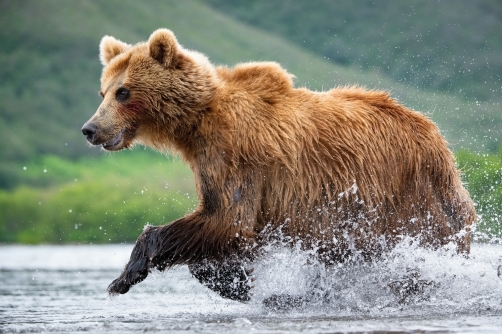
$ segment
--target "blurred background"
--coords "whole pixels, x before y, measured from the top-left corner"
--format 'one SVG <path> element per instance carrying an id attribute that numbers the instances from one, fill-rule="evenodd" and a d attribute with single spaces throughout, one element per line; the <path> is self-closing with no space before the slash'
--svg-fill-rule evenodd
<path id="1" fill-rule="evenodd" d="M 502 192 L 502 3 L 497 0 L 409 0 L 351 1 L 308 0 L 262 1 L 255 0 L 159 1 L 109 0 L 105 1 L 23 0 L 0 0 L 0 243 L 117 243 L 134 241 L 146 224 L 160 225 L 173 220 L 194 209 L 197 203 L 191 172 L 178 158 L 159 154 L 143 148 L 109 154 L 88 146 L 79 128 L 96 111 L 101 99 L 98 95 L 101 67 L 98 56 L 98 45 L 103 35 L 111 35 L 128 43 L 144 42 L 156 28 L 165 27 L 173 30 L 182 46 L 204 52 L 213 63 L 231 66 L 242 61 L 277 61 L 296 76 L 296 87 L 305 86 L 314 90 L 326 90 L 335 86 L 354 84 L 390 91 L 400 102 L 431 117 L 438 125 L 454 151 L 466 185 L 477 204 L 481 219 L 475 240 L 497 239 L 501 236 Z"/>

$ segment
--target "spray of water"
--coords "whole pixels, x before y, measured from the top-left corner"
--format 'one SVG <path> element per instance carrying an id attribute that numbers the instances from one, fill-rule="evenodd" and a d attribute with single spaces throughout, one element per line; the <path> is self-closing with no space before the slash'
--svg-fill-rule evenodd
<path id="1" fill-rule="evenodd" d="M 264 301 L 264 306 L 272 312 L 313 312 L 317 314 L 337 314 L 337 316 L 384 316 L 395 315 L 406 316 L 476 314 L 484 314 L 488 312 L 502 313 L 502 282 L 497 271 L 502 262 L 502 256 L 499 245 L 473 245 L 471 254 L 467 256 L 459 255 L 453 243 L 436 250 L 422 248 L 417 238 L 405 238 L 391 251 L 371 261 L 349 261 L 345 263 L 328 266 L 297 248 L 287 248 L 277 244 L 269 248 L 266 255 L 255 265 L 256 285 L 254 290 L 255 304 Z"/>

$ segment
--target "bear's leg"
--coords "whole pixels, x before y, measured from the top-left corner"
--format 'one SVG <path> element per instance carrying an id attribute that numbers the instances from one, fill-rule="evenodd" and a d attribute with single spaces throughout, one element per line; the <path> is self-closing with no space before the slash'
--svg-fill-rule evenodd
<path id="1" fill-rule="evenodd" d="M 150 226 L 140 235 L 132 252 L 130 258 L 121 275 L 109 285 L 108 290 L 109 294 L 126 294 L 132 286 L 144 280 L 152 269 L 164 270 L 175 265 L 189 264 L 190 271 L 202 284 L 219 293 L 222 297 L 240 301 L 246 301 L 250 299 L 249 292 L 252 287 L 250 283 L 255 279 L 250 277 L 252 270 L 246 270 L 243 261 L 236 256 L 231 257 L 221 261 L 199 259 L 191 254 L 192 248 L 188 247 L 182 249 L 186 252 L 176 254 L 174 250 L 180 249 L 179 244 L 186 243 L 192 245 L 199 242 L 190 240 L 188 242 L 179 238 L 180 233 L 173 232 L 173 228 L 178 227 L 190 230 L 190 226 L 186 223 L 177 225 L 178 221 L 166 226 Z M 184 235 L 193 235 L 188 232 Z"/>
<path id="2" fill-rule="evenodd" d="M 151 235 L 156 233 L 158 227 L 149 227 L 139 237 L 131 254 L 129 262 L 126 265 L 121 275 L 108 286 L 108 291 L 111 295 L 118 294 L 124 294 L 128 292 L 131 286 L 143 281 L 148 275 L 151 265 L 150 261 L 151 255 Z"/>
<path id="3" fill-rule="evenodd" d="M 198 279 L 201 284 L 218 293 L 221 297 L 243 302 L 250 300 L 250 291 L 252 288 L 251 284 L 254 279 L 250 276 L 254 269 L 246 270 L 243 262 L 236 258 L 229 258 L 222 262 L 214 261 L 210 261 L 206 259 L 198 263 L 189 265 L 190 272 L 194 277 Z"/>

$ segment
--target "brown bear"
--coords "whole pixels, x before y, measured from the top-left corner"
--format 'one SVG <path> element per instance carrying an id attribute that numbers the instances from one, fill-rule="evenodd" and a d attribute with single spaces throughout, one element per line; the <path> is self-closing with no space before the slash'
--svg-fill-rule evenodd
<path id="1" fill-rule="evenodd" d="M 139 144 L 159 150 L 178 153 L 194 172 L 199 204 L 195 211 L 167 225 L 147 228 L 139 237 L 124 271 L 108 288 L 111 294 L 126 293 L 131 286 L 143 280 L 153 268 L 161 270 L 177 265 L 188 264 L 192 274 L 204 284 L 224 297 L 244 301 L 249 299 L 251 263 L 265 246 L 277 239 L 315 254 L 320 261 L 331 264 L 350 259 L 370 259 L 390 249 L 406 236 L 418 238 L 423 246 L 435 248 L 453 241 L 461 253 L 469 253 L 470 229 L 476 218 L 473 203 L 463 186 L 452 155 L 436 126 L 426 117 L 401 105 L 384 92 L 345 87 L 319 92 L 293 86 L 292 75 L 273 62 L 244 63 L 231 68 L 213 66 L 204 55 L 183 48 L 170 30 L 160 29 L 152 34 L 147 42 L 130 45 L 106 35 L 100 43 L 100 58 L 104 68 L 101 79 L 101 94 L 103 101 L 94 115 L 81 129 L 91 144 L 100 145 L 107 151 L 116 151 Z"/>

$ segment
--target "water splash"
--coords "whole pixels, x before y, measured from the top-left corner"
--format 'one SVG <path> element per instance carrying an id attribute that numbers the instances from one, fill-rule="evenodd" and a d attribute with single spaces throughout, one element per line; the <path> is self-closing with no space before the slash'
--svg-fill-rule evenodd
<path id="1" fill-rule="evenodd" d="M 274 247 L 255 267 L 256 282 L 255 293 L 256 303 L 275 295 L 288 295 L 303 299 L 291 312 L 308 312 L 349 316 L 361 315 L 378 317 L 394 315 L 407 316 L 430 316 L 468 314 L 470 315 L 502 312 L 502 281 L 497 274 L 497 269 L 502 263 L 502 253 L 499 245 L 473 245 L 471 254 L 467 257 L 457 254 L 456 248 L 452 243 L 438 250 L 430 250 L 419 246 L 419 242 L 411 238 L 407 238 L 398 244 L 392 251 L 373 261 L 356 261 L 330 266 L 324 265 L 297 249 L 289 249 L 282 247 Z M 278 311 L 282 307 L 274 304 L 271 311 Z"/>
<path id="2" fill-rule="evenodd" d="M 247 333 L 252 331 L 272 333 L 367 332 L 410 332 L 500 333 L 502 329 L 502 306 L 500 301 L 502 282 L 497 276 L 497 267 L 501 264 L 502 246 L 474 243 L 469 259 L 457 256 L 453 246 L 435 251 L 424 250 L 415 243 L 403 242 L 386 256 L 372 262 L 355 262 L 329 268 L 320 265 L 298 249 L 284 248 L 279 245 L 270 249 L 266 257 L 255 264 L 256 283 L 255 294 L 250 303 L 241 303 L 223 299 L 197 282 L 184 266 L 162 273 L 154 272 L 142 283 L 134 286 L 128 294 L 109 298 L 106 291 L 107 286 L 127 260 L 133 245 L 65 246 L 0 246 L 0 325 L 0 332 L 8 333 L 31 332 L 62 332 L 85 331 L 96 333 L 120 332 L 125 333 L 181 331 L 188 333 L 209 332 Z M 389 282 L 401 279 L 404 272 L 410 268 L 419 269 L 421 280 L 433 280 L 440 285 L 427 285 L 422 293 L 401 303 L 398 295 L 392 291 Z M 286 294 L 312 293 L 313 298 L 299 308 L 277 311 L 263 306 L 263 300 L 274 294 Z"/>

